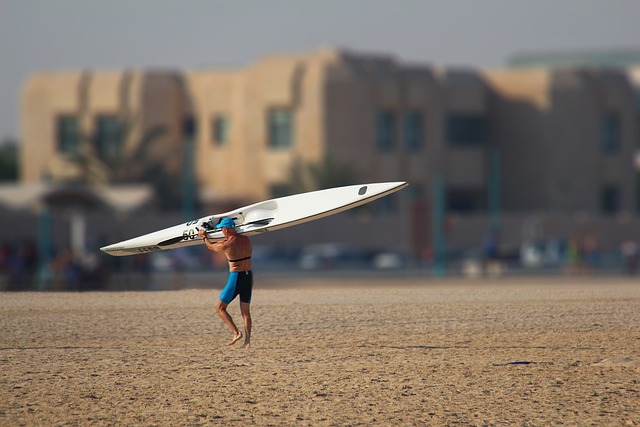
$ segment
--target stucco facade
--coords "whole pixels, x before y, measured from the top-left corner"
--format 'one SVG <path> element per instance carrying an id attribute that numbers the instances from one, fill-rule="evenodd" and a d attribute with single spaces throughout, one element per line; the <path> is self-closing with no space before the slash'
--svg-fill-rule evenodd
<path id="1" fill-rule="evenodd" d="M 419 215 L 428 215 L 435 179 L 441 177 L 445 188 L 445 203 L 453 211 L 486 213 L 491 193 L 499 195 L 498 201 L 506 212 L 534 211 L 612 213 L 637 209 L 637 185 L 632 160 L 638 145 L 638 115 L 634 90 L 624 72 L 586 69 L 553 70 L 549 69 L 460 70 L 402 63 L 388 56 L 361 54 L 335 49 L 324 49 L 305 54 L 264 57 L 250 66 L 234 69 L 205 69 L 170 72 L 149 70 L 83 71 L 40 73 L 28 80 L 22 94 L 22 181 L 29 182 L 69 179 L 82 174 L 62 149 L 60 116 L 76 118 L 78 128 L 85 134 L 94 135 L 101 116 L 119 117 L 132 122 L 133 128 L 119 150 L 130 150 L 148 130 L 160 124 L 167 129 L 152 145 L 172 171 L 184 165 L 182 144 L 193 137 L 195 174 L 202 199 L 257 201 L 285 191 L 293 164 L 319 161 L 328 154 L 350 167 L 357 182 L 408 180 L 412 186 L 399 197 L 399 214 L 406 215 L 416 205 L 422 205 Z M 108 171 L 98 164 L 96 173 L 107 181 Z M 490 164 L 490 153 L 498 153 L 499 164 Z M 193 135 L 183 124 L 192 119 Z M 76 126 L 70 120 L 61 122 L 66 126 Z"/>
<path id="2" fill-rule="evenodd" d="M 531 69 L 487 71 L 483 73 L 493 90 L 491 114 L 492 143 L 503 154 L 503 208 L 508 211 L 584 212 L 601 213 L 606 197 L 613 197 L 616 211 L 634 211 L 637 203 L 637 186 L 632 160 L 638 145 L 637 112 L 634 107 L 634 91 L 625 73 L 611 70 L 566 70 Z"/>
<path id="3" fill-rule="evenodd" d="M 123 139 L 119 144 L 120 155 L 130 155 L 148 131 L 160 125 L 165 129 L 155 140 L 150 154 L 162 156 L 172 146 L 179 149 L 183 142 L 182 119 L 191 109 L 186 96 L 182 75 L 170 72 L 137 71 L 121 70 L 117 71 L 81 71 L 37 73 L 31 76 L 26 83 L 21 96 L 21 181 L 27 183 L 84 179 L 77 163 L 70 158 L 85 149 L 94 154 L 100 149 L 96 145 L 101 124 L 116 119 L 118 125 L 131 130 L 124 131 Z M 96 162 L 89 173 L 96 183 L 109 183 L 108 172 L 103 164 Z M 166 155 L 166 168 L 180 168 L 181 159 Z M 141 157 L 140 162 L 148 160 Z"/>

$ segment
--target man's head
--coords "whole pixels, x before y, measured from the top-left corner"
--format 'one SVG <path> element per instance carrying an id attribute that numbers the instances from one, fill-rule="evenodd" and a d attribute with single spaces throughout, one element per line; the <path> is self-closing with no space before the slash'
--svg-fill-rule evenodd
<path id="1" fill-rule="evenodd" d="M 234 222 L 231 218 L 225 217 L 218 224 L 220 228 L 226 228 L 235 229 L 235 227 L 236 227 Z"/>
<path id="2" fill-rule="evenodd" d="M 236 227 L 234 222 L 231 218 L 225 217 L 220 221 L 218 225 L 222 230 L 225 235 L 228 233 L 235 233 L 235 229 Z"/>

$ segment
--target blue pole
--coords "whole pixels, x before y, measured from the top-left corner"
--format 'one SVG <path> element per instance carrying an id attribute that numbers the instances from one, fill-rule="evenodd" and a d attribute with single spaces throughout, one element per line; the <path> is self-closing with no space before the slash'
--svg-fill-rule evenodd
<path id="1" fill-rule="evenodd" d="M 494 235 L 499 233 L 501 226 L 501 178 L 500 155 L 499 150 L 494 149 L 489 152 L 489 171 L 488 194 L 488 204 L 491 230 Z"/>
<path id="2" fill-rule="evenodd" d="M 38 219 L 38 234 L 37 238 L 38 256 L 38 266 L 37 285 L 39 290 L 45 290 L 47 286 L 50 274 L 49 266 L 52 254 L 52 220 L 50 210 L 46 205 L 40 209 Z"/>
<path id="3" fill-rule="evenodd" d="M 434 275 L 440 277 L 445 276 L 447 267 L 446 262 L 446 236 L 445 223 L 446 201 L 445 186 L 442 178 L 439 174 L 433 182 L 432 191 L 432 242 L 434 250 L 434 266 L 433 271 Z"/>

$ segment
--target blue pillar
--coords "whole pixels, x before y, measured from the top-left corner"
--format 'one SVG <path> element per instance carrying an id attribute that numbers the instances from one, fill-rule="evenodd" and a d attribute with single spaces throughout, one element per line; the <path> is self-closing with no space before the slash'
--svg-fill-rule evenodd
<path id="1" fill-rule="evenodd" d="M 446 226 L 445 222 L 446 208 L 446 198 L 444 182 L 440 175 L 434 179 L 432 187 L 432 242 L 434 253 L 434 260 L 433 271 L 434 275 L 441 277 L 445 275 L 447 270 L 446 249 L 447 245 L 446 240 Z"/>
<path id="2" fill-rule="evenodd" d="M 498 150 L 492 149 L 489 154 L 488 187 L 488 207 L 491 232 L 495 235 L 499 233 L 501 226 L 501 177 L 500 154 Z"/>
<path id="3" fill-rule="evenodd" d="M 38 255 L 38 261 L 37 284 L 39 290 L 46 290 L 47 285 L 50 277 L 50 262 L 52 255 L 52 219 L 49 207 L 44 206 L 39 210 L 38 223 L 37 243 Z"/>

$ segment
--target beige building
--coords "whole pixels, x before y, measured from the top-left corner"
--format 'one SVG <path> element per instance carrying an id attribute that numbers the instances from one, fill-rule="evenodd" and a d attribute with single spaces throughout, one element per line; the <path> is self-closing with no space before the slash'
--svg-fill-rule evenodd
<path id="1" fill-rule="evenodd" d="M 486 121 L 490 93 L 479 75 L 473 71 L 436 70 L 425 66 L 402 66 L 390 58 L 367 55 L 356 55 L 329 48 L 306 55 L 268 57 L 247 68 L 235 70 L 197 70 L 175 73 L 148 71 L 42 73 L 33 76 L 26 84 L 22 98 L 23 182 L 68 179 L 80 173 L 68 159 L 77 147 L 82 134 L 95 136 L 93 151 L 106 157 L 110 150 L 132 151 L 141 134 L 158 124 L 167 125 L 169 133 L 155 142 L 158 147 L 180 144 L 189 138 L 182 131 L 182 123 L 192 117 L 195 124 L 195 160 L 197 181 L 204 193 L 217 198 L 260 199 L 286 191 L 292 164 L 318 162 L 328 153 L 352 169 L 357 181 L 409 180 L 416 194 L 427 196 L 433 174 L 442 174 L 450 187 L 470 190 L 468 194 L 484 192 L 485 181 Z M 125 141 L 118 141 L 117 124 L 133 121 L 134 129 Z M 447 125 L 455 140 L 452 147 L 446 146 Z M 469 127 L 456 133 L 457 125 Z"/>
<path id="2" fill-rule="evenodd" d="M 537 68 L 488 71 L 482 73 L 494 92 L 491 113 L 492 143 L 503 156 L 502 170 L 503 208 L 508 211 L 526 211 L 612 213 L 620 211 L 638 212 L 638 184 L 633 165 L 634 153 L 639 149 L 638 118 L 634 90 L 625 72 L 612 70 L 590 69 L 575 69 L 557 70 Z"/>
<path id="3" fill-rule="evenodd" d="M 22 181 L 31 183 L 43 180 L 64 180 L 89 174 L 102 182 L 114 182 L 109 164 L 128 157 L 143 165 L 151 154 L 164 161 L 167 170 L 179 171 L 185 163 L 183 145 L 193 140 L 195 175 L 201 201 L 235 203 L 256 201 L 290 192 L 291 168 L 296 165 L 321 162 L 328 154 L 351 170 L 355 182 L 405 180 L 412 183 L 408 190 L 380 202 L 377 208 L 386 215 L 400 215 L 408 220 L 407 232 L 417 249 L 430 243 L 429 219 L 435 206 L 445 202 L 449 211 L 482 215 L 501 207 L 508 213 L 528 212 L 610 214 L 625 211 L 638 215 L 638 181 L 632 160 L 640 138 L 635 93 L 626 72 L 591 68 L 559 69 L 528 68 L 497 70 L 462 70 L 401 63 L 388 56 L 361 54 L 335 49 L 323 49 L 303 55 L 268 56 L 247 67 L 235 69 L 207 69 L 170 72 L 147 70 L 56 72 L 35 74 L 27 83 L 22 93 Z M 93 163 L 88 172 L 69 159 L 83 147 L 102 161 Z M 152 154 L 141 153 L 135 147 L 158 125 L 165 131 L 151 140 Z M 132 128 L 126 134 L 118 130 L 124 122 Z M 441 182 L 444 198 L 433 196 Z M 81 144 L 83 134 L 91 136 L 89 144 Z"/>
<path id="4" fill-rule="evenodd" d="M 130 166 L 135 161 L 148 162 L 151 157 L 164 156 L 168 168 L 176 169 L 181 166 L 180 159 L 167 153 L 180 152 L 183 143 L 182 130 L 182 119 L 190 110 L 183 78 L 179 73 L 165 72 L 120 70 L 122 71 L 92 71 L 46 72 L 32 75 L 25 84 L 21 99 L 21 181 L 27 183 L 88 179 L 95 183 L 107 183 L 115 181 L 114 172 L 107 167 L 111 164 L 119 162 L 124 166 Z M 161 126 L 164 131 L 154 138 L 153 145 L 145 157 L 136 159 L 136 147 L 151 132 Z M 79 154 L 87 158 L 96 158 L 102 161 L 91 162 L 83 171 L 83 162 L 73 161 Z"/>
<path id="5" fill-rule="evenodd" d="M 240 194 L 259 199 L 286 192 L 292 165 L 297 163 L 320 162 L 327 153 L 351 168 L 356 180 L 360 182 L 394 180 L 406 180 L 412 183 L 412 194 L 428 198 L 432 177 L 441 173 L 459 205 L 479 209 L 483 207 L 486 182 L 486 122 L 490 93 L 478 74 L 472 71 L 444 71 L 422 66 L 403 66 L 388 57 L 365 56 L 329 49 L 307 55 L 269 57 L 244 70 L 223 72 L 193 71 L 186 74 L 199 128 L 197 139 L 197 167 L 199 180 L 224 198 Z M 448 147 L 445 140 L 448 125 L 452 146 Z"/>

